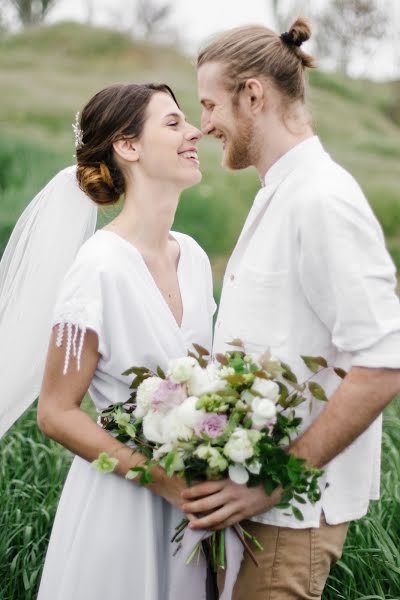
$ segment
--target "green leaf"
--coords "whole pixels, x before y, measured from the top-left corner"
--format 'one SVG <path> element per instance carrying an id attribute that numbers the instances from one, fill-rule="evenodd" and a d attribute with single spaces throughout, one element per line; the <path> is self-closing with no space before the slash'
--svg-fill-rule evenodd
<path id="1" fill-rule="evenodd" d="M 208 350 L 200 345 L 195 343 L 192 343 L 193 346 L 200 356 L 209 356 L 210 354 Z"/>
<path id="2" fill-rule="evenodd" d="M 215 356 L 216 360 L 221 364 L 225 366 L 226 366 L 230 363 L 229 362 L 227 358 L 224 354 L 220 353 L 217 353 Z"/>
<path id="3" fill-rule="evenodd" d="M 125 477 L 126 479 L 131 480 L 135 479 L 143 469 L 141 467 L 141 471 L 138 470 L 138 468 L 132 468 L 126 473 Z"/>
<path id="4" fill-rule="evenodd" d="M 302 396 L 299 394 L 296 393 L 288 397 L 287 403 L 289 407 L 294 408 L 298 406 L 303 403 L 306 399 Z"/>
<path id="5" fill-rule="evenodd" d="M 303 497 L 298 494 L 294 494 L 294 498 L 297 502 L 302 504 L 306 504 L 306 500 Z"/>
<path id="6" fill-rule="evenodd" d="M 318 372 L 322 367 L 325 368 L 329 365 L 328 364 L 327 362 L 323 357 L 319 356 L 315 357 L 307 356 L 301 356 L 301 357 L 303 361 L 310 370 L 314 373 L 318 373 Z"/>
<path id="7" fill-rule="evenodd" d="M 175 451 L 171 451 L 167 454 L 165 462 L 165 472 L 166 470 L 168 476 L 172 478 L 173 473 L 173 469 L 172 469 L 175 458 Z"/>
<path id="8" fill-rule="evenodd" d="M 166 379 L 166 376 L 164 372 L 161 368 L 161 367 L 158 366 L 156 371 L 159 378 L 160 377 L 162 379 Z"/>
<path id="9" fill-rule="evenodd" d="M 304 517 L 302 513 L 297 507 L 293 506 L 292 507 L 292 511 L 293 515 L 296 519 L 300 521 L 304 521 Z"/>
<path id="10" fill-rule="evenodd" d="M 338 368 L 334 368 L 334 372 L 341 378 L 344 379 L 346 377 L 347 373 L 344 369 Z"/>
<path id="11" fill-rule="evenodd" d="M 286 370 L 282 373 L 282 377 L 288 381 L 292 383 L 293 383 L 297 384 L 298 382 L 296 375 L 290 370 Z"/>
<path id="12" fill-rule="evenodd" d="M 244 346 L 243 341 L 238 338 L 236 338 L 230 342 L 227 342 L 227 345 L 244 348 Z"/>
<path id="13" fill-rule="evenodd" d="M 266 492 L 269 497 L 277 487 L 277 485 L 275 482 L 268 478 L 263 483 L 265 491 Z"/>
<path id="14" fill-rule="evenodd" d="M 325 392 L 321 386 L 315 382 L 311 382 L 307 385 L 310 391 L 314 398 L 321 401 L 328 401 L 328 399 L 325 393 Z"/>

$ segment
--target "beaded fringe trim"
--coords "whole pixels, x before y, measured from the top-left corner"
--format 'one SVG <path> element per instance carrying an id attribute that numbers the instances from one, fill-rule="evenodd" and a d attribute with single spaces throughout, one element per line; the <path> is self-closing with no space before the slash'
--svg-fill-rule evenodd
<path id="1" fill-rule="evenodd" d="M 57 347 L 61 347 L 64 338 L 65 330 L 67 335 L 67 344 L 65 356 L 63 374 L 67 374 L 71 357 L 71 353 L 74 358 L 76 358 L 77 368 L 78 372 L 80 370 L 82 353 L 86 330 L 85 326 L 81 327 L 77 324 L 72 323 L 68 321 L 59 322 L 56 343 Z"/>

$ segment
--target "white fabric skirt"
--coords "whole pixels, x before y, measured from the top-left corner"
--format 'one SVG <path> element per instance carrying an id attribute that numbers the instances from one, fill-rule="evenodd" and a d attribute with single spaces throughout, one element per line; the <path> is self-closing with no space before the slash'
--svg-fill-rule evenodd
<path id="1" fill-rule="evenodd" d="M 66 480 L 57 511 L 49 544 L 37 600 L 169 600 L 171 564 L 175 544 L 169 543 L 175 528 L 182 518 L 182 513 L 148 490 L 115 474 L 100 474 L 85 460 L 75 457 Z"/>

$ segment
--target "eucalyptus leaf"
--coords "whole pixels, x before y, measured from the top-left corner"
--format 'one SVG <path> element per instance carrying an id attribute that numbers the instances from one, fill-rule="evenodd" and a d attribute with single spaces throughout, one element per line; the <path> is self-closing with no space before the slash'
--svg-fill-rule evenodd
<path id="1" fill-rule="evenodd" d="M 334 368 L 334 372 L 341 378 L 344 379 L 346 377 L 347 373 L 344 369 L 340 368 L 336 367 L 338 368 Z"/>
<path id="2" fill-rule="evenodd" d="M 200 356 L 209 356 L 210 354 L 208 350 L 199 344 L 193 343 L 193 346 Z"/>
<path id="3" fill-rule="evenodd" d="M 310 391 L 314 398 L 321 401 L 328 401 L 328 399 L 325 393 L 325 392 L 321 386 L 315 382 L 311 382 L 307 385 Z"/>

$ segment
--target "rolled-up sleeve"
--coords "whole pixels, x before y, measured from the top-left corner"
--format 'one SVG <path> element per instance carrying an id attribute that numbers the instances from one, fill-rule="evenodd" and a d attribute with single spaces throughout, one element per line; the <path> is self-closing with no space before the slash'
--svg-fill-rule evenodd
<path id="1" fill-rule="evenodd" d="M 400 368 L 400 303 L 396 291 L 396 269 L 386 249 L 382 230 L 362 192 L 354 180 L 349 179 L 343 189 L 319 192 L 315 189 L 302 208 L 299 218 L 298 234 L 299 248 L 299 279 L 305 295 L 313 310 L 330 331 L 332 342 L 340 351 L 350 352 L 353 356 L 352 364 L 358 366 Z"/>

